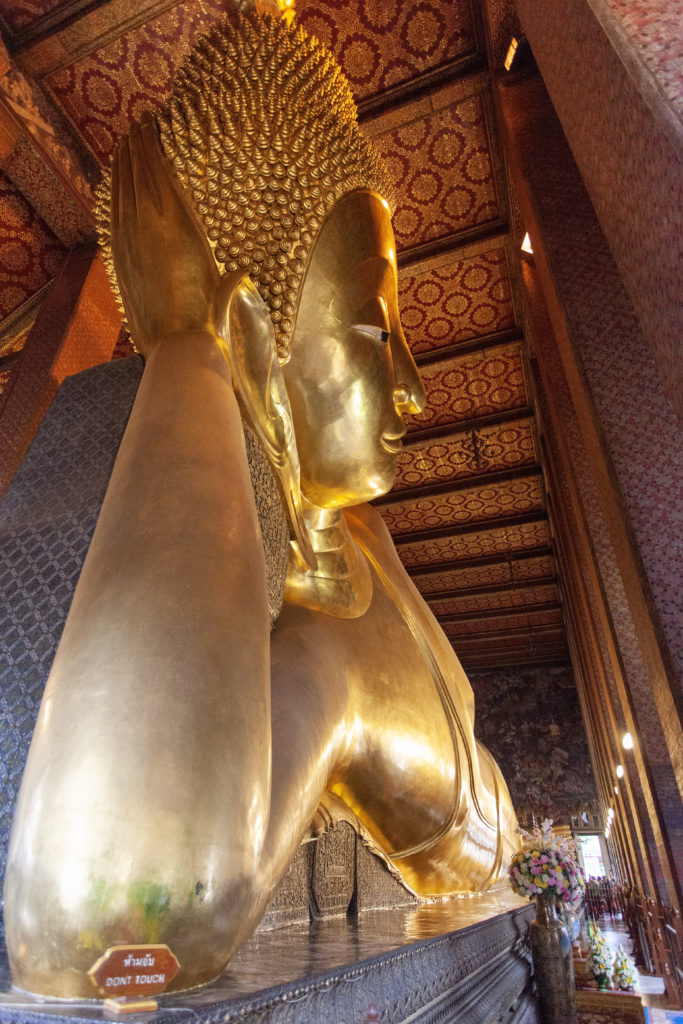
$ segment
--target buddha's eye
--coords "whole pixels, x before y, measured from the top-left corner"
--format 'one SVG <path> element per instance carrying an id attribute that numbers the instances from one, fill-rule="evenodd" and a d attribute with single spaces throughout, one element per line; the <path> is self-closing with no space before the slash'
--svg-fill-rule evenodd
<path id="1" fill-rule="evenodd" d="M 369 335 L 373 338 L 383 343 L 387 343 L 390 337 L 390 332 L 383 327 L 375 325 L 365 324 L 352 324 L 353 329 Z"/>

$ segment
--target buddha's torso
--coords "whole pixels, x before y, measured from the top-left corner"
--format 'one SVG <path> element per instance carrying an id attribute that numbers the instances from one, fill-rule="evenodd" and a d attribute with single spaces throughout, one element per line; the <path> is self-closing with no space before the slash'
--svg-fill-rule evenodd
<path id="1" fill-rule="evenodd" d="M 483 778 L 479 782 L 478 752 L 473 733 L 473 704 L 471 688 L 453 650 L 403 569 L 387 531 L 375 511 L 365 505 L 346 516 L 350 531 L 372 570 L 372 594 L 367 611 L 355 618 L 344 618 L 286 602 L 272 637 L 273 691 L 277 692 L 278 674 L 297 660 L 302 673 L 316 673 L 331 693 L 344 695 L 338 757 L 327 788 L 345 801 L 375 840 L 398 864 L 419 860 L 429 875 L 429 852 L 460 833 L 478 834 L 478 842 L 495 850 L 498 831 L 495 806 L 495 785 L 486 756 L 482 757 Z M 472 885 L 483 883 L 475 868 Z M 439 886 L 443 892 L 443 877 L 439 873 Z"/>

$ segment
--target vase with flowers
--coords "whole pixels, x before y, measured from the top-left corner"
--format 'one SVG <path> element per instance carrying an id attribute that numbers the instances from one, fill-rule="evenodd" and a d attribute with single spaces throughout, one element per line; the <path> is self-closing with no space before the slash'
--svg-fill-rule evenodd
<path id="1" fill-rule="evenodd" d="M 534 966 L 537 981 L 542 1018 L 546 1024 L 575 1024 L 574 981 L 571 937 L 557 913 L 558 902 L 572 903 L 581 893 L 583 885 L 582 873 L 577 864 L 569 840 L 552 834 L 552 820 L 547 819 L 530 832 L 521 829 L 517 830 L 523 841 L 523 847 L 513 856 L 509 870 L 509 880 L 514 891 L 520 895 L 536 901 L 536 917 L 531 926 L 530 936 Z"/>

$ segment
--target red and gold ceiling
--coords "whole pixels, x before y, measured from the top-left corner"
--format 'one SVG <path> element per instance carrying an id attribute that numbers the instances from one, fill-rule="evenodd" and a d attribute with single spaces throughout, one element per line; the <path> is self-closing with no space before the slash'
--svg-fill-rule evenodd
<path id="1" fill-rule="evenodd" d="M 299 22 L 329 45 L 348 76 L 358 102 L 360 118 L 384 156 L 396 191 L 395 217 L 403 324 L 426 385 L 428 405 L 411 419 L 394 490 L 378 503 L 406 566 L 468 668 L 567 660 L 567 653 L 546 500 L 520 282 L 519 246 L 522 232 L 498 139 L 494 84 L 515 18 L 508 0 L 423 0 L 409 5 L 396 0 L 296 0 Z M 188 48 L 223 9 L 222 0 L 4 0 L 0 28 L 8 55 L 0 65 L 0 385 L 7 388 L 44 288 L 57 273 L 70 247 L 92 235 L 89 195 L 98 168 L 109 160 L 117 138 L 143 110 L 158 106 Z"/>

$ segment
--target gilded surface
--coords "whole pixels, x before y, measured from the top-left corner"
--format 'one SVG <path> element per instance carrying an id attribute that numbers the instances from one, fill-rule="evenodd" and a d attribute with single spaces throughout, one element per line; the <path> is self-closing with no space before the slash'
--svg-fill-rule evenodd
<path id="1" fill-rule="evenodd" d="M 207 42 L 190 58 L 160 126 L 146 116 L 118 146 L 111 178 L 111 253 L 128 323 L 147 365 L 44 697 L 16 815 L 6 886 L 7 932 L 15 983 L 30 991 L 70 998 L 91 995 L 87 971 L 109 945 L 166 942 L 182 965 L 172 987 L 187 988 L 215 978 L 259 920 L 326 794 L 343 801 L 414 892 L 425 897 L 487 887 L 509 854 L 515 820 L 505 785 L 489 753 L 473 739 L 473 694 L 451 646 L 408 578 L 379 514 L 361 504 L 391 488 L 408 414 L 419 414 L 426 396 L 400 326 L 394 237 L 387 200 L 377 191 L 379 164 L 359 135 L 341 84 L 326 55 L 296 30 L 251 15 L 224 30 L 222 50 Z M 271 637 L 265 560 L 244 444 L 243 420 L 257 436 L 279 488 L 292 542 L 284 606 Z M 305 142 L 303 163 L 281 150 L 285 107 L 275 90 L 257 90 L 265 66 L 278 68 L 273 83 L 288 94 L 282 52 L 294 66 L 305 109 L 324 110 L 323 124 L 294 121 Z M 255 142 L 237 132 L 250 123 L 247 109 L 209 105 L 220 62 L 229 74 L 250 54 L 260 121 Z M 327 129 L 338 116 L 342 174 L 315 182 L 309 154 L 337 153 Z M 263 202 L 249 195 L 244 209 L 235 183 L 250 177 Z M 210 213 L 225 202 L 214 239 Z M 211 146 L 231 124 L 217 159 Z M 265 154 L 265 165 L 255 165 L 254 145 Z M 300 227 L 301 255 L 291 232 Z"/>

